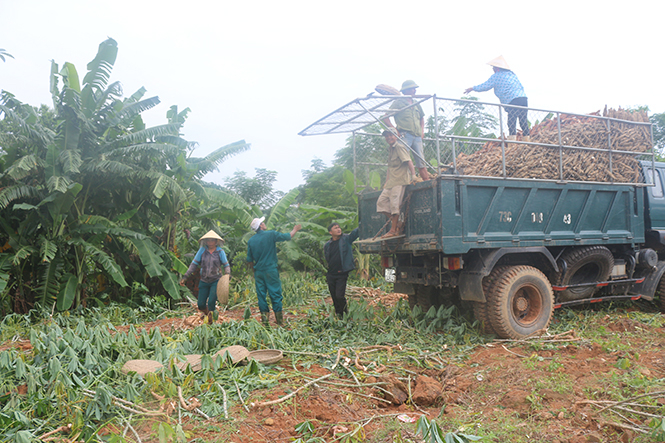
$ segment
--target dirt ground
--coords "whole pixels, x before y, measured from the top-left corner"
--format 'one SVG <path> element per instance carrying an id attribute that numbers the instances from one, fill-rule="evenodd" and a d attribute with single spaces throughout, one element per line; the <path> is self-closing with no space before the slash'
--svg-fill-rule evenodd
<path id="1" fill-rule="evenodd" d="M 295 425 L 309 419 L 317 429 L 314 435 L 330 441 L 363 425 L 363 439 L 349 441 L 391 442 L 396 441 L 423 441 L 414 436 L 415 424 L 407 423 L 423 414 L 441 424 L 465 424 L 465 433 L 474 434 L 474 429 L 489 423 L 505 427 L 505 435 L 515 435 L 514 441 L 560 443 L 609 442 L 630 442 L 643 437 L 618 417 L 614 421 L 598 414 L 600 407 L 589 400 L 604 399 L 605 381 L 621 372 L 616 365 L 622 359 L 629 359 L 633 371 L 646 383 L 665 378 L 665 328 L 655 328 L 626 317 L 610 323 L 608 318 L 605 330 L 619 341 L 628 336 L 634 352 L 614 351 L 582 338 L 573 330 L 558 336 L 540 338 L 537 347 L 530 342 L 496 341 L 473 348 L 463 362 L 449 357 L 449 348 L 423 358 L 420 365 L 394 366 L 373 364 L 372 357 L 380 352 L 400 353 L 400 346 L 342 352 L 337 357 L 338 365 L 354 369 L 358 380 L 333 376 L 307 387 L 284 401 L 279 400 L 305 385 L 309 380 L 294 378 L 270 390 L 253 392 L 244 405 L 238 404 L 236 396 L 229 412 L 232 421 L 211 419 L 203 426 L 199 420 L 184 424 L 190 440 L 244 442 L 288 442 L 302 435 L 295 433 Z M 163 333 L 173 330 L 197 327 L 203 322 L 196 314 L 183 318 L 160 320 L 141 326 L 150 329 L 158 326 Z M 329 370 L 315 364 L 307 368 L 297 367 L 298 371 L 309 375 L 311 380 L 330 374 Z M 390 305 L 405 295 L 376 293 L 363 295 Z M 147 422 L 136 430 L 146 443 L 154 440 L 154 426 Z M 242 319 L 243 309 L 220 312 L 219 322 Z M 291 357 L 287 354 L 279 364 L 285 371 L 293 370 Z M 258 403 L 270 401 L 276 404 L 262 406 Z M 482 441 L 509 441 L 504 439 L 483 439 Z M 658 404 L 665 405 L 665 398 L 661 397 Z M 643 420 L 635 425 L 645 425 L 649 420 Z M 393 440 L 398 432 L 403 440 Z M 258 310 L 252 314 L 258 320 Z"/>
<path id="2" fill-rule="evenodd" d="M 428 360 L 440 369 L 427 369 L 414 365 L 398 368 L 366 367 L 369 356 L 358 362 L 341 356 L 340 364 L 374 373 L 381 368 L 380 378 L 358 376 L 360 385 L 378 382 L 389 391 L 413 390 L 412 402 L 400 402 L 373 386 L 352 387 L 354 381 L 336 379 L 333 383 L 346 383 L 342 387 L 322 382 L 311 386 L 285 401 L 267 406 L 237 407 L 228 414 L 235 418 L 232 431 L 226 423 L 219 423 L 220 434 L 216 431 L 202 433 L 202 428 L 192 428 L 191 432 L 203 439 L 234 442 L 263 441 L 286 442 L 298 437 L 294 426 L 308 419 L 318 428 L 315 435 L 331 441 L 337 436 L 352 431 L 362 424 L 366 441 L 393 441 L 392 433 L 399 431 L 402 437 L 420 441 L 414 434 L 415 426 L 407 423 L 423 414 L 440 422 L 467 424 L 466 434 L 474 434 L 473 427 L 486 422 L 503 422 L 525 441 L 557 443 L 610 442 L 630 442 L 641 436 L 622 420 L 606 420 L 596 413 L 601 408 L 589 402 L 603 397 L 605 379 L 617 375 L 617 361 L 626 358 L 626 352 L 609 350 L 582 338 L 574 330 L 560 336 L 540 339 L 539 351 L 530 343 L 496 341 L 473 349 L 463 364 L 447 362 L 445 349 Z M 653 328 L 627 317 L 605 325 L 607 332 L 620 340 L 623 335 L 629 335 L 634 353 L 629 355 L 634 370 L 647 381 L 665 378 L 665 328 Z M 306 384 L 306 380 L 295 380 L 289 384 L 264 392 L 256 392 L 251 396 L 262 402 L 278 400 Z M 420 383 L 425 386 L 428 378 L 438 381 L 441 391 L 431 404 L 419 404 L 414 393 Z M 161 320 L 144 327 L 159 327 L 163 330 L 196 327 L 203 322 L 197 315 L 181 319 Z M 379 302 L 389 306 L 406 296 L 402 294 L 384 294 L 377 290 L 364 289 L 359 293 L 373 304 Z M 221 311 L 219 322 L 242 319 L 244 310 Z M 316 378 L 330 373 L 327 369 L 315 365 L 304 371 Z M 405 369 L 409 375 L 409 387 L 397 380 L 397 371 L 403 374 Z M 285 371 L 293 368 L 287 354 L 279 364 Z M 252 314 L 259 321 L 258 311 Z M 646 425 L 648 420 L 636 424 Z"/>

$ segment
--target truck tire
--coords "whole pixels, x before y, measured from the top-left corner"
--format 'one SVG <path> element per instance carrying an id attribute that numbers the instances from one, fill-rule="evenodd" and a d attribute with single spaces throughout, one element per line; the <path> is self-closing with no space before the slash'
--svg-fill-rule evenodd
<path id="1" fill-rule="evenodd" d="M 562 254 L 561 259 L 566 262 L 567 268 L 563 275 L 559 272 L 555 274 L 553 281 L 562 286 L 596 282 L 607 281 L 614 266 L 614 258 L 611 252 L 605 246 L 589 246 L 576 248 L 567 251 Z M 594 285 L 578 288 L 571 288 L 558 292 L 558 300 L 562 302 L 590 298 L 597 289 Z"/>
<path id="2" fill-rule="evenodd" d="M 660 281 L 656 292 L 659 298 L 659 303 L 660 311 L 665 314 L 665 276 L 663 276 Z"/>
<path id="3" fill-rule="evenodd" d="M 520 339 L 547 328 L 552 318 L 554 301 L 551 285 L 546 276 L 539 269 L 529 266 L 511 266 L 504 269 L 488 289 L 487 300 L 488 314 L 492 328 L 499 337 L 511 339 Z"/>
<path id="4" fill-rule="evenodd" d="M 477 302 L 473 302 L 473 311 L 475 319 L 480 323 L 481 332 L 487 335 L 494 334 L 495 332 L 492 327 L 489 318 L 487 307 L 487 303 Z"/>
<path id="5" fill-rule="evenodd" d="M 473 310 L 475 319 L 480 323 L 481 331 L 486 335 L 495 334 L 495 332 L 490 322 L 487 304 L 486 302 L 473 302 Z M 502 274 L 507 268 L 506 266 L 501 266 L 493 269 L 491 273 L 483 279 L 483 292 L 487 301 L 488 298 L 488 292 L 490 288 L 496 280 L 498 276 Z"/>
<path id="6" fill-rule="evenodd" d="M 409 307 L 412 311 L 414 309 L 417 304 L 417 296 L 414 294 L 408 294 L 408 301 Z"/>
<path id="7" fill-rule="evenodd" d="M 432 294 L 432 287 L 420 284 L 416 284 L 418 285 L 414 285 L 415 289 L 416 297 L 416 303 L 421 309 L 424 313 L 428 312 L 433 305 Z"/>

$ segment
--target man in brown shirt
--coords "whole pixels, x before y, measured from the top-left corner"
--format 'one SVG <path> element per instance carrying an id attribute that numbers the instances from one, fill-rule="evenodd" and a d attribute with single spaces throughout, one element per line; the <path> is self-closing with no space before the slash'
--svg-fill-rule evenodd
<path id="1" fill-rule="evenodd" d="M 385 184 L 382 192 L 377 201 L 377 212 L 382 213 L 391 219 L 391 229 L 381 238 L 387 238 L 399 235 L 398 224 L 401 203 L 404 193 L 405 186 L 409 184 L 415 176 L 415 170 L 410 155 L 406 146 L 402 143 L 398 141 L 399 132 L 392 128 L 390 130 L 386 130 L 382 133 L 389 147 L 388 167 Z"/>

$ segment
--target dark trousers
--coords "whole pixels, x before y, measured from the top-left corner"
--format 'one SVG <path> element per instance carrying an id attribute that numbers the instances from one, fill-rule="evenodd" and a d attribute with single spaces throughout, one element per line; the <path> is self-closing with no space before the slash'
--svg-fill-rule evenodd
<path id="1" fill-rule="evenodd" d="M 336 314 L 341 318 L 345 312 L 348 312 L 347 308 L 347 304 L 345 296 L 348 276 L 348 273 L 340 273 L 342 274 L 331 275 L 327 275 L 327 281 L 329 289 L 335 309 Z"/>
<path id="2" fill-rule="evenodd" d="M 201 280 L 199 283 L 198 299 L 197 302 L 198 309 L 202 311 L 207 308 L 210 311 L 214 311 L 216 308 L 217 296 L 217 288 L 218 280 L 211 283 L 206 283 Z"/>
<path id="3" fill-rule="evenodd" d="M 507 126 L 508 124 L 509 135 L 516 135 L 516 122 L 519 118 L 520 127 L 524 136 L 529 136 L 529 129 L 527 115 L 528 111 L 527 109 L 511 108 L 505 108 L 507 112 Z M 518 97 L 510 102 L 510 105 L 528 107 L 528 101 L 527 97 Z"/>

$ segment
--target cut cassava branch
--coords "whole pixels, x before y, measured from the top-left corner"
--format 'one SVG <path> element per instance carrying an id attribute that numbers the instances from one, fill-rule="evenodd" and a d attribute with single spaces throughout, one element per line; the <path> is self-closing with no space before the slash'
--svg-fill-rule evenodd
<path id="1" fill-rule="evenodd" d="M 333 373 L 331 373 L 311 381 L 287 395 L 278 399 L 270 401 L 255 403 L 252 402 L 250 405 L 252 407 L 258 407 L 271 405 L 280 403 L 285 401 L 297 394 L 300 391 L 308 387 L 317 382 L 325 379 L 333 375 Z"/>

